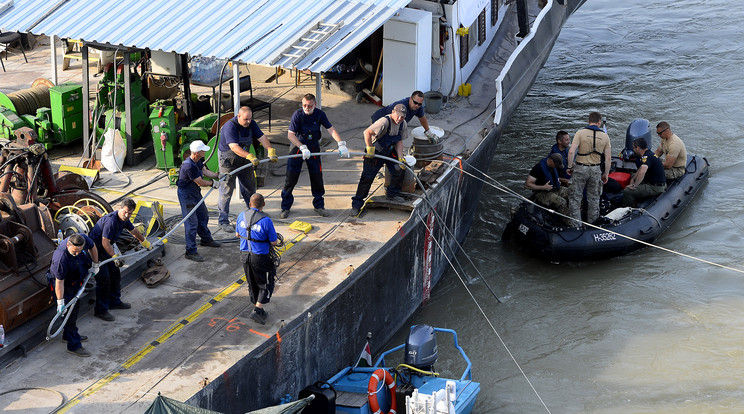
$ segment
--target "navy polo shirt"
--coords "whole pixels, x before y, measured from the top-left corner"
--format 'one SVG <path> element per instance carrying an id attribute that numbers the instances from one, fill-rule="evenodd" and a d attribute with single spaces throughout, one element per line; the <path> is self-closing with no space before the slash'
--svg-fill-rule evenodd
<path id="1" fill-rule="evenodd" d="M 294 112 L 291 118 L 288 130 L 294 132 L 298 137 L 300 141 L 319 141 L 321 137 L 321 126 L 322 126 L 329 130 L 332 126 L 324 111 L 315 108 L 312 114 L 306 115 L 302 109 L 299 109 Z M 303 144 L 307 145 L 305 142 Z"/>
<path id="2" fill-rule="evenodd" d="M 241 236 L 240 243 L 240 251 L 249 251 L 255 254 L 268 254 L 270 249 L 270 243 L 277 240 L 277 236 L 272 221 L 267 217 L 262 218 L 255 223 L 249 230 L 247 228 L 249 222 L 246 222 L 245 211 L 238 216 L 236 227 L 236 232 Z M 256 242 L 243 239 L 248 237 L 248 230 L 250 232 L 250 237 L 254 240 L 265 240 L 268 242 Z M 251 207 L 251 210 L 259 211 L 256 209 Z M 249 212 L 248 217 L 252 215 Z"/>
<path id="3" fill-rule="evenodd" d="M 200 186 L 193 181 L 197 178 L 201 178 L 203 175 L 204 160 L 202 159 L 196 162 L 189 156 L 183 163 L 180 168 L 178 181 L 177 182 L 177 187 L 186 189 L 191 193 L 200 194 Z"/>
<path id="4" fill-rule="evenodd" d="M 91 238 L 83 234 L 80 235 L 86 240 L 82 252 L 76 256 L 72 256 L 67 249 L 67 243 L 70 238 L 65 238 L 55 250 L 52 257 L 51 265 L 49 271 L 52 278 L 61 280 L 65 280 L 67 286 L 82 281 L 85 275 L 81 273 L 81 269 L 87 269 L 92 262 L 88 253 L 95 245 Z"/>
<path id="5" fill-rule="evenodd" d="M 387 106 L 379 109 L 373 114 L 372 118 L 372 122 L 374 122 L 383 116 L 390 115 L 396 105 L 401 104 L 406 108 L 406 112 L 405 119 L 408 124 L 414 116 L 420 118 L 425 116 L 424 105 L 419 106 L 415 111 L 410 108 L 408 104 L 410 98 L 404 98 L 400 100 L 395 102 L 394 102 Z"/>
<path id="6" fill-rule="evenodd" d="M 98 249 L 100 254 L 108 256 L 108 253 L 103 249 L 102 242 L 102 238 L 105 237 L 113 243 L 116 242 L 124 229 L 132 231 L 134 228 L 133 224 L 128 220 L 120 220 L 118 216 L 118 211 L 115 211 L 107 214 L 97 221 L 90 233 L 90 237 L 94 242 Z"/>
<path id="7" fill-rule="evenodd" d="M 252 119 L 248 127 L 244 127 L 238 123 L 237 116 L 226 123 L 223 126 L 220 133 L 220 138 L 218 148 L 219 152 L 226 152 L 231 151 L 229 147 L 229 143 L 236 143 L 245 149 L 253 144 L 253 140 L 257 140 L 264 135 L 258 126 L 256 122 Z"/>
<path id="8" fill-rule="evenodd" d="M 660 159 L 656 157 L 654 152 L 649 149 L 648 148 L 644 154 L 636 159 L 636 165 L 639 169 L 640 166 L 646 164 L 648 168 L 644 176 L 642 183 L 649 184 L 666 184 L 666 178 L 663 165 Z"/>

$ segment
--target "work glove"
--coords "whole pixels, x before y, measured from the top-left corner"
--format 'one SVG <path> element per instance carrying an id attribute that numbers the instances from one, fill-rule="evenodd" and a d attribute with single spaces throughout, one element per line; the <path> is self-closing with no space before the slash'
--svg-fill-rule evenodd
<path id="1" fill-rule="evenodd" d="M 402 171 L 406 169 L 407 161 L 405 157 L 399 157 L 398 160 L 399 160 L 401 164 L 398 164 L 398 165 Z"/>
<path id="2" fill-rule="evenodd" d="M 271 163 L 275 163 L 278 162 L 278 158 L 276 154 L 276 149 L 272 147 L 273 148 L 269 148 L 268 151 L 269 160 Z"/>
<path id="3" fill-rule="evenodd" d="M 211 187 L 218 189 L 220 186 L 220 181 L 217 179 L 213 179 L 211 183 Z"/>
<path id="4" fill-rule="evenodd" d="M 299 148 L 302 154 L 302 159 L 305 160 L 309 159 L 311 157 L 311 153 L 309 149 L 308 149 L 306 145 L 301 145 L 300 148 Z"/>
<path id="5" fill-rule="evenodd" d="M 340 157 L 347 158 L 351 157 L 345 141 L 339 141 L 338 144 L 338 150 Z"/>
<path id="6" fill-rule="evenodd" d="M 57 313 L 61 313 L 63 312 L 65 307 L 65 303 L 64 299 L 58 299 L 57 302 Z"/>
<path id="7" fill-rule="evenodd" d="M 98 274 L 100 269 L 100 265 L 98 262 L 94 262 L 90 270 L 91 272 L 94 276 Z"/>
<path id="8" fill-rule="evenodd" d="M 146 239 L 144 239 L 141 243 L 143 247 L 144 247 L 149 250 L 151 250 L 152 246 L 150 242 Z"/>
<path id="9" fill-rule="evenodd" d="M 119 267 L 123 267 L 125 263 L 125 260 L 123 259 L 116 259 L 120 256 L 117 254 L 116 253 L 113 257 L 115 266 Z"/>
<path id="10" fill-rule="evenodd" d="M 439 137 L 434 133 L 430 130 L 426 130 L 424 133 L 425 136 L 429 139 L 430 143 L 434 144 L 438 143 L 439 139 Z"/>
<path id="11" fill-rule="evenodd" d="M 252 153 L 248 152 L 245 158 L 250 162 L 252 163 L 254 167 L 257 167 L 259 165 L 259 161 Z"/>
<path id="12" fill-rule="evenodd" d="M 363 156 L 366 158 L 374 158 L 375 153 L 375 149 L 374 146 L 367 146 L 366 149 L 366 154 Z"/>

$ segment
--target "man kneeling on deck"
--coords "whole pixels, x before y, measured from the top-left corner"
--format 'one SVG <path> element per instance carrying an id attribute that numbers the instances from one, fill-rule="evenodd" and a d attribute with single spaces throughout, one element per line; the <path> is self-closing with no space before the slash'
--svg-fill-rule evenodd
<path id="1" fill-rule="evenodd" d="M 645 198 L 657 196 L 665 191 L 666 187 L 666 180 L 664 168 L 660 159 L 655 156 L 654 152 L 648 149 L 646 140 L 643 138 L 639 138 L 633 141 L 633 150 L 638 157 L 636 160 L 637 171 L 623 191 L 623 206 L 626 207 L 635 205 L 637 201 Z"/>
<path id="2" fill-rule="evenodd" d="M 558 153 L 551 153 L 549 156 L 543 159 L 533 167 L 526 179 L 524 186 L 527 189 L 533 190 L 533 195 L 534 201 L 541 205 L 552 209 L 563 215 L 568 215 L 568 188 L 561 185 L 557 168 L 563 166 L 563 157 Z"/>

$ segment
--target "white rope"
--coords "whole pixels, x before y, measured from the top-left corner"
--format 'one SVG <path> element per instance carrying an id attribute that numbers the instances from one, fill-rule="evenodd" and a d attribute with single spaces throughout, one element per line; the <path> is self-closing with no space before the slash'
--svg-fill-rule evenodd
<path id="1" fill-rule="evenodd" d="M 604 231 L 626 239 L 676 255 L 739 273 L 744 274 L 744 270 L 714 262 L 647 242 L 583 221 L 567 216 L 553 210 L 540 205 L 516 192 L 508 188 L 484 172 L 474 167 L 470 166 L 489 180 L 485 180 L 463 169 L 451 164 L 445 164 L 452 168 L 458 170 L 469 176 L 482 182 L 500 191 L 514 196 L 539 208 L 564 218 L 572 220 L 582 224 L 585 226 Z"/>
<path id="2" fill-rule="evenodd" d="M 551 412 L 541 397 L 512 353 L 481 306 L 464 280 L 451 261 L 436 237 L 434 236 L 431 228 L 427 225 L 426 221 L 417 210 L 414 210 L 423 224 L 426 228 L 439 249 L 444 253 L 444 257 L 448 262 L 480 312 L 486 320 L 486 321 L 506 351 L 541 403 L 547 412 L 551 414 Z"/>

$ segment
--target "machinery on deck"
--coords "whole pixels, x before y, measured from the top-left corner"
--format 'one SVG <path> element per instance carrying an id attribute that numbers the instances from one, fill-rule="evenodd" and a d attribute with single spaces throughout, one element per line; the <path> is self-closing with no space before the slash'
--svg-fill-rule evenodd
<path id="1" fill-rule="evenodd" d="M 126 75 L 131 83 L 130 93 L 132 126 L 131 136 L 134 143 L 139 143 L 149 130 L 148 121 L 148 109 L 149 103 L 142 93 L 142 78 L 136 73 L 125 74 L 123 65 L 114 66 L 111 62 L 104 69 L 101 79 L 98 84 L 96 105 L 93 111 L 92 121 L 96 129 L 97 136 L 101 138 L 107 129 L 117 129 L 121 132 L 122 137 L 126 137 L 126 116 L 124 84 Z"/>
<path id="2" fill-rule="evenodd" d="M 62 232 L 63 237 L 82 232 L 87 233 L 99 218 L 112 211 L 111 206 L 102 198 L 89 190 L 88 183 L 79 175 L 70 172 L 54 175 L 44 144 L 38 142 L 37 132 L 29 127 L 20 127 L 14 130 L 15 140 L 0 146 L 0 324 L 4 325 L 6 331 L 10 331 L 51 306 L 52 300 L 45 276 L 51 262 L 52 255 L 57 246 L 58 232 Z"/>
<path id="3" fill-rule="evenodd" d="M 42 144 L 46 149 L 50 149 L 54 145 L 66 144 L 81 139 L 83 135 L 83 111 L 82 86 L 75 84 L 66 84 L 55 86 L 49 81 L 43 78 L 33 81 L 31 88 L 5 94 L 0 92 L 0 138 L 11 139 L 15 137 L 15 132 L 21 128 L 32 128 L 38 137 L 37 142 Z"/>

